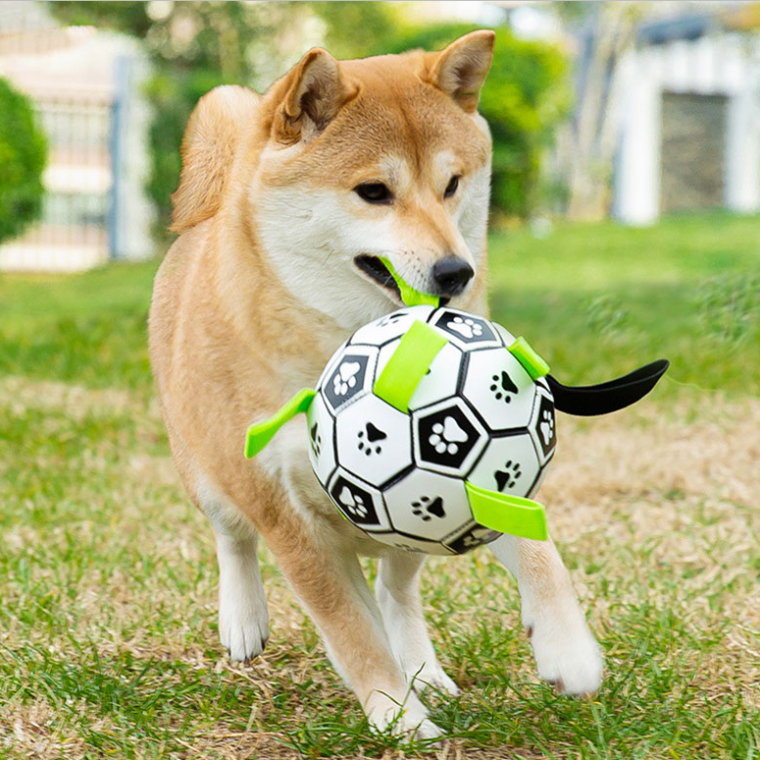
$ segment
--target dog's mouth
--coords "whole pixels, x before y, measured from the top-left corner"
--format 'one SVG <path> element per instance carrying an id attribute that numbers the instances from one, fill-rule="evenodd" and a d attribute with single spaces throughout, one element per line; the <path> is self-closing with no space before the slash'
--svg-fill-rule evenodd
<path id="1" fill-rule="evenodd" d="M 375 282 L 381 286 L 394 301 L 404 305 L 400 290 L 396 281 L 386 266 L 378 257 L 366 254 L 362 254 L 354 258 L 354 263 L 359 270 Z M 440 297 L 440 305 L 445 306 L 450 299 L 446 297 Z"/>

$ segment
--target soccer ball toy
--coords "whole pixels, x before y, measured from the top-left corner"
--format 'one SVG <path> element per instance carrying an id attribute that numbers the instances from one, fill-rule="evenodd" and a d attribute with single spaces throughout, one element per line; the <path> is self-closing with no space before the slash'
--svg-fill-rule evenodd
<path id="1" fill-rule="evenodd" d="M 532 500 L 555 450 L 555 394 L 566 410 L 578 414 L 596 414 L 625 406 L 651 389 L 668 366 L 664 360 L 599 387 L 567 388 L 548 375 L 548 366 L 525 341 L 485 318 L 450 308 L 420 305 L 398 310 L 359 329 L 330 359 L 315 390 L 304 389 L 271 419 L 249 428 L 245 455 L 255 456 L 284 422 L 300 411 L 307 413 L 310 460 L 318 480 L 342 515 L 374 539 L 404 550 L 447 555 L 464 553 L 505 533 L 540 540 L 548 538 L 544 506 Z"/>

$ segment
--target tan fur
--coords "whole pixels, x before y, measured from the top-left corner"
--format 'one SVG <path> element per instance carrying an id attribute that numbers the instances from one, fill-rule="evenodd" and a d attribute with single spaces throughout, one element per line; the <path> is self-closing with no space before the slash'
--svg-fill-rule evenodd
<path id="1" fill-rule="evenodd" d="M 485 309 L 485 195 L 467 213 L 476 218 L 470 233 L 467 218 L 454 223 L 470 183 L 489 169 L 490 142 L 484 122 L 473 112 L 491 55 L 492 32 L 470 34 L 440 54 L 417 53 L 339 62 L 320 49 L 312 52 L 261 97 L 243 88 L 218 88 L 202 98 L 190 119 L 183 144 L 183 170 L 175 201 L 174 228 L 182 233 L 168 253 L 157 275 L 150 315 L 150 354 L 175 462 L 191 497 L 210 517 L 219 536 L 228 534 L 243 563 L 256 560 L 238 523 L 242 519 L 262 534 L 285 574 L 323 634 L 333 661 L 351 684 L 376 725 L 383 725 L 407 694 L 408 684 L 392 653 L 377 607 L 368 594 L 355 553 L 379 548 L 342 519 L 321 490 L 307 463 L 302 419 L 291 422 L 260 457 L 249 463 L 241 457 L 246 427 L 274 412 L 300 387 L 313 386 L 331 353 L 362 322 L 396 308 L 392 300 L 319 237 L 327 220 L 309 198 L 326 198 L 332 215 L 390 230 L 404 245 L 392 254 L 405 279 L 423 278 L 437 259 L 453 252 L 472 260 L 478 271 L 476 282 L 454 305 L 482 313 Z M 390 183 L 398 190 L 392 210 L 364 204 L 352 190 L 357 184 L 370 181 Z M 327 253 L 301 249 L 292 229 L 300 224 Z M 451 173 L 461 174 L 463 190 L 457 198 L 442 198 Z M 304 284 L 291 278 L 310 265 L 325 273 Z M 407 720 L 423 721 L 425 710 L 409 696 Z M 336 288 L 321 308 L 318 295 L 330 287 Z M 340 237 L 346 225 L 337 220 L 331 234 Z M 289 223 L 278 221 L 278 212 L 293 214 Z M 414 577 L 413 570 L 387 577 Z M 308 287 L 299 299 L 295 287 Z M 477 237 L 466 246 L 465 235 Z"/>

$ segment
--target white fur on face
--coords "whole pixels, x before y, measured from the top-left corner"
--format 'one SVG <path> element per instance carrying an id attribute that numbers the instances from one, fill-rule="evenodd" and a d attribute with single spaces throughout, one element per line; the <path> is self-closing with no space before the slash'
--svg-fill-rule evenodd
<path id="1" fill-rule="evenodd" d="M 429 286 L 428 273 L 419 265 L 397 225 L 393 206 L 385 208 L 374 218 L 368 217 L 357 194 L 328 189 L 278 188 L 257 187 L 255 183 L 250 192 L 251 202 L 264 251 L 283 284 L 303 303 L 333 318 L 342 327 L 352 331 L 400 305 L 391 296 L 360 273 L 352 262 L 359 254 L 388 257 L 397 271 L 413 287 L 424 292 Z M 464 256 L 476 268 L 483 258 L 490 186 L 490 164 L 464 180 L 461 191 L 462 195 L 453 216 L 459 239 L 451 242 L 455 251 Z M 399 197 L 414 192 L 413 173 L 406 160 L 397 156 L 386 156 L 379 164 L 381 174 L 376 181 L 385 181 Z M 456 157 L 452 151 L 442 151 L 433 158 L 434 180 L 442 195 L 451 177 L 458 172 Z"/>

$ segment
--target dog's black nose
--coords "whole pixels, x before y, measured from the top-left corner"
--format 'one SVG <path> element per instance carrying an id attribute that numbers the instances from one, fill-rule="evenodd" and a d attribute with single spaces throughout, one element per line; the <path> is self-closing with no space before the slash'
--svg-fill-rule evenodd
<path id="1" fill-rule="evenodd" d="M 472 267 L 460 257 L 452 255 L 441 259 L 434 265 L 432 273 L 439 295 L 452 296 L 460 294 L 474 274 Z"/>

